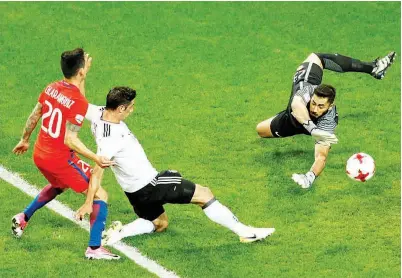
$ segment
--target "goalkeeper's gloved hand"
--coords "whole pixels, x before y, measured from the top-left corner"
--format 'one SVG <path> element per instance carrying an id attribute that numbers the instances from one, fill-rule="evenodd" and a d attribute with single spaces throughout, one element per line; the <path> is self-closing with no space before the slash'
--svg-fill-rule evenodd
<path id="1" fill-rule="evenodd" d="M 310 188 L 314 181 L 316 177 L 314 173 L 311 171 L 310 171 L 305 174 L 293 174 L 292 177 L 293 181 L 297 183 L 299 185 L 304 189 L 306 189 Z"/>

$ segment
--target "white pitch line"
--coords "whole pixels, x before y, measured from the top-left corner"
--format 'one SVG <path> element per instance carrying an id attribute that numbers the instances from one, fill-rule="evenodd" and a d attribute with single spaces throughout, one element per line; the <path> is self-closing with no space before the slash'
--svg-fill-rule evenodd
<path id="1" fill-rule="evenodd" d="M 173 272 L 166 269 L 152 260 L 146 257 L 139 252 L 137 248 L 128 245 L 120 242 L 111 246 L 122 253 L 137 264 L 160 277 L 165 278 L 176 278 L 180 277 Z M 27 194 L 32 197 L 36 197 L 39 192 L 39 190 L 35 187 L 23 179 L 16 173 L 11 172 L 6 169 L 0 164 L 0 177 L 4 180 Z M 57 200 L 54 200 L 45 205 L 50 209 L 54 211 L 62 216 L 75 223 L 85 230 L 89 231 L 89 223 L 87 220 L 79 221 L 75 220 L 74 215 L 74 211 L 68 207 Z"/>

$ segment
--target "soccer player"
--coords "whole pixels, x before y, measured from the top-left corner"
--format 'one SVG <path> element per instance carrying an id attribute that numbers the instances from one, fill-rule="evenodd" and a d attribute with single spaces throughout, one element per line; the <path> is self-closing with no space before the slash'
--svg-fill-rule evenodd
<path id="1" fill-rule="evenodd" d="M 92 132 L 96 140 L 99 155 L 112 159 L 116 164 L 111 167 L 119 183 L 139 218 L 118 230 L 110 230 L 106 233 L 105 244 L 111 244 L 125 237 L 148 233 L 164 231 L 168 225 L 168 218 L 163 206 L 165 203 L 182 204 L 192 203 L 200 206 L 209 219 L 231 230 L 240 237 L 240 241 L 246 243 L 264 239 L 276 230 L 272 228 L 256 228 L 247 226 L 240 222 L 230 210 L 216 199 L 210 189 L 194 183 L 183 178 L 178 172 L 170 170 L 164 171 L 158 173 L 148 160 L 142 147 L 134 135 L 123 121 L 133 112 L 136 91 L 128 87 L 115 87 L 108 92 L 106 103 L 106 107 L 101 107 L 90 105 L 86 118 L 92 122 Z M 88 194 L 85 204 L 76 212 L 77 219 L 81 219 L 91 211 L 93 196 L 100 186 L 104 171 L 102 167 L 95 165 L 88 190 L 93 194 Z"/>
<path id="2" fill-rule="evenodd" d="M 378 58 L 372 62 L 365 62 L 352 58 L 337 54 L 328 54 L 314 53 L 310 54 L 304 62 L 298 67 L 293 79 L 293 84 L 290 99 L 287 108 L 283 111 L 272 117 L 258 124 L 256 128 L 260 137 L 265 138 L 279 138 L 293 136 L 299 134 L 311 135 L 315 140 L 315 159 L 313 164 L 309 171 L 305 174 L 293 174 L 292 179 L 303 188 L 310 188 L 316 178 L 320 175 L 324 168 L 331 144 L 336 144 L 338 141 L 334 131 L 338 123 L 338 116 L 334 102 L 336 94 L 335 88 L 329 85 L 321 84 L 323 72 L 323 69 L 339 72 L 359 72 L 371 74 L 375 79 L 383 79 L 387 70 L 393 62 L 396 56 L 396 52 L 391 52 L 383 58 Z"/>
<path id="3" fill-rule="evenodd" d="M 23 211 L 12 218 L 12 233 L 20 238 L 30 219 L 35 212 L 64 191 L 69 188 L 78 193 L 86 194 L 90 177 L 91 167 L 77 156 L 76 152 L 96 162 L 99 167 L 106 167 L 112 165 L 111 161 L 93 153 L 78 139 L 78 132 L 83 123 L 88 107 L 88 103 L 85 97 L 85 80 L 91 65 L 92 59 L 83 49 L 79 48 L 74 50 L 63 52 L 61 56 L 61 68 L 64 76 L 63 80 L 51 83 L 41 93 L 37 103 L 26 123 L 21 140 L 12 151 L 16 154 L 23 154 L 29 149 L 29 139 L 40 118 L 42 118 L 41 128 L 34 147 L 33 160 L 39 170 L 49 182 L 29 205 Z M 101 234 L 104 228 L 107 212 L 107 192 L 101 188 L 95 194 L 95 200 L 91 209 L 91 225 L 89 245 L 85 253 L 86 257 L 92 259 L 118 259 L 118 256 L 101 247 Z"/>

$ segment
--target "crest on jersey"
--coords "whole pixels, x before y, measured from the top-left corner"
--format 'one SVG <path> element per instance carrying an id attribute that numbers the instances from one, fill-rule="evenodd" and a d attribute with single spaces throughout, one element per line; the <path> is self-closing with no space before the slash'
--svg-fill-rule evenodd
<path id="1" fill-rule="evenodd" d="M 84 119 L 84 116 L 83 116 L 79 114 L 78 113 L 75 117 L 75 119 L 79 124 L 83 124 L 82 123 Z"/>

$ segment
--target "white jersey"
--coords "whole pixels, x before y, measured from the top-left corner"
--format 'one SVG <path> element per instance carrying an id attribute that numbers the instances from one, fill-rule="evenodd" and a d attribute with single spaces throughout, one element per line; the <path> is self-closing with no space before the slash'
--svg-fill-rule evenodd
<path id="1" fill-rule="evenodd" d="M 130 193 L 137 191 L 145 186 L 153 180 L 158 173 L 149 161 L 142 147 L 137 139 L 124 122 L 116 123 L 105 121 L 102 118 L 104 107 L 89 104 L 85 118 L 92 122 L 91 129 L 96 141 L 97 147 L 97 154 L 114 160 L 117 164 L 111 167 L 118 182 L 124 191 Z"/>

